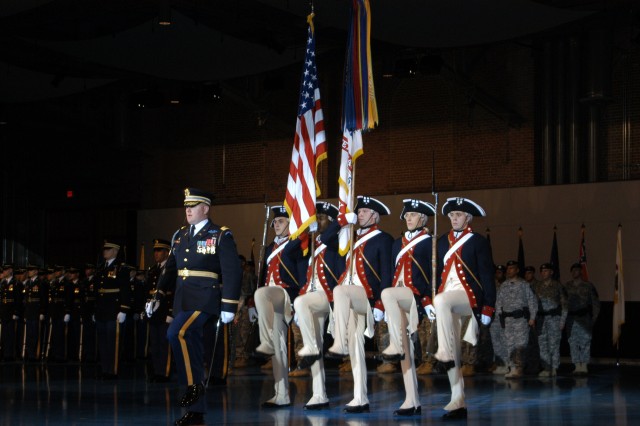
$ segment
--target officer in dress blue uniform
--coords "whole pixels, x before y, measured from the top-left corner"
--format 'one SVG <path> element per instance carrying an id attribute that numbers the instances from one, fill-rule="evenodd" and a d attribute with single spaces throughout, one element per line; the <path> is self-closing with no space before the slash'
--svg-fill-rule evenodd
<path id="1" fill-rule="evenodd" d="M 283 205 L 271 206 L 274 217 L 270 226 L 275 230 L 275 239 L 265 250 L 265 256 L 258 288 L 255 293 L 253 301 L 249 302 L 249 307 L 250 318 L 257 318 L 259 323 L 260 345 L 256 348 L 256 352 L 264 356 L 273 356 L 272 365 L 275 395 L 261 405 L 265 408 L 278 408 L 290 406 L 288 371 L 288 360 L 287 345 L 281 343 L 287 341 L 287 328 L 293 316 L 292 305 L 300 289 L 304 285 L 306 278 L 307 257 L 302 254 L 300 239 L 289 240 L 289 215 Z"/>
<path id="2" fill-rule="evenodd" d="M 0 343 L 2 350 L 2 356 L 6 362 L 14 360 L 17 354 L 17 325 L 21 315 L 22 307 L 22 283 L 17 280 L 14 276 L 14 268 L 12 264 L 5 264 L 2 268 L 2 273 L 0 283 Z"/>
<path id="3" fill-rule="evenodd" d="M 80 360 L 83 362 L 95 362 L 97 350 L 96 345 L 95 307 L 96 301 L 96 294 L 95 290 L 96 282 L 96 268 L 94 264 L 88 263 L 84 265 L 84 278 L 81 282 L 81 285 L 84 289 L 84 299 L 81 305 L 81 314 L 82 322 L 81 339 L 82 347 L 80 353 Z"/>
<path id="4" fill-rule="evenodd" d="M 123 340 L 123 329 L 127 314 L 130 310 L 131 290 L 129 279 L 129 269 L 121 262 L 119 257 L 120 245 L 111 241 L 105 241 L 103 247 L 103 253 L 104 263 L 98 268 L 95 287 L 96 297 L 96 329 L 98 344 L 98 350 L 103 379 L 116 379 L 117 377 Z"/>
<path id="5" fill-rule="evenodd" d="M 203 359 L 203 328 L 210 316 L 219 316 L 223 324 L 232 322 L 236 312 L 241 288 L 242 272 L 235 243 L 231 231 L 227 228 L 213 224 L 208 217 L 212 197 L 210 193 L 194 188 L 187 188 L 184 192 L 184 204 L 186 212 L 186 219 L 190 226 L 184 226 L 175 233 L 172 239 L 172 248 L 153 300 L 146 305 L 146 312 L 151 318 L 159 307 L 162 299 L 175 284 L 173 311 L 174 317 L 167 331 L 167 337 L 173 350 L 180 384 L 187 386 L 180 402 L 181 407 L 188 407 L 186 413 L 174 423 L 178 425 L 191 425 L 204 423 L 204 415 L 206 411 L 205 390 L 203 382 L 205 378 Z M 174 271 L 177 271 L 177 279 L 172 279 Z"/>
<path id="6" fill-rule="evenodd" d="M 387 206 L 375 198 L 367 196 L 358 196 L 354 213 L 339 214 L 337 221 L 331 224 L 328 230 L 337 234 L 342 226 L 358 223 L 359 227 L 352 251 L 352 258 L 346 260 L 346 269 L 334 290 L 334 316 L 335 326 L 333 331 L 334 341 L 326 356 L 340 358 L 348 354 L 351 360 L 354 383 L 354 397 L 344 408 L 345 413 L 360 413 L 369 411 L 369 401 L 367 395 L 367 375 L 364 348 L 364 336 L 372 338 L 374 330 L 373 320 L 380 321 L 384 318 L 384 309 L 381 299 L 381 291 L 391 286 L 392 276 L 391 248 L 393 243 L 393 236 L 377 228 L 381 215 L 388 215 L 390 212 Z"/>
<path id="7" fill-rule="evenodd" d="M 316 214 L 318 225 L 318 229 L 315 235 L 314 251 L 310 256 L 306 282 L 299 295 L 294 301 L 295 317 L 302 334 L 303 346 L 297 353 L 301 358 L 299 368 L 310 366 L 313 379 L 313 395 L 303 409 L 308 410 L 316 410 L 328 408 L 329 400 L 326 394 L 324 363 L 322 358 L 323 338 L 325 326 L 325 321 L 330 312 L 330 305 L 333 301 L 333 290 L 345 268 L 345 258 L 338 253 L 338 235 L 334 232 L 327 232 L 328 225 L 337 219 L 338 211 L 337 207 L 327 202 L 316 202 Z"/>
<path id="8" fill-rule="evenodd" d="M 173 319 L 173 297 L 177 275 L 175 270 L 164 272 L 171 248 L 171 243 L 164 239 L 155 239 L 153 243 L 153 250 L 155 263 L 149 270 L 147 276 L 147 301 L 151 300 L 156 291 L 160 276 L 164 273 L 174 275 L 166 278 L 168 286 L 158 308 L 148 320 L 149 332 L 149 354 L 151 358 L 153 373 L 148 381 L 154 382 L 167 382 L 170 376 L 172 360 L 171 350 L 167 337 L 167 331 Z"/>
<path id="9" fill-rule="evenodd" d="M 437 272 L 438 292 L 432 304 L 427 304 L 425 311 L 428 317 L 437 321 L 438 349 L 435 356 L 446 367 L 452 393 L 451 400 L 444 408 L 447 412 L 443 417 L 444 420 L 453 420 L 468 417 L 464 396 L 464 384 L 460 369 L 461 337 L 461 317 L 471 316 L 464 339 L 473 345 L 477 343 L 479 326 L 477 321 L 481 321 L 485 326 L 490 324 L 495 308 L 496 293 L 494 279 L 494 266 L 490 245 L 484 237 L 471 231 L 470 223 L 474 216 L 486 216 L 481 206 L 469 199 L 458 197 L 447 199 L 442 209 L 443 214 L 449 217 L 452 227 L 449 233 L 442 235 L 437 241 Z"/>
<path id="10" fill-rule="evenodd" d="M 404 199 L 403 208 L 400 218 L 406 222 L 407 230 L 402 237 L 394 241 L 392 248 L 392 259 L 395 270 L 391 287 L 384 289 L 381 296 L 388 321 L 390 338 L 390 344 L 382 353 L 383 358 L 390 360 L 400 360 L 406 395 L 405 400 L 399 409 L 394 411 L 394 415 L 409 416 L 421 413 L 415 365 L 413 340 L 411 337 L 418 327 L 420 314 L 423 309 L 418 310 L 422 300 L 431 295 L 432 239 L 426 228 L 427 218 L 435 215 L 435 207 L 429 203 L 415 199 Z"/>

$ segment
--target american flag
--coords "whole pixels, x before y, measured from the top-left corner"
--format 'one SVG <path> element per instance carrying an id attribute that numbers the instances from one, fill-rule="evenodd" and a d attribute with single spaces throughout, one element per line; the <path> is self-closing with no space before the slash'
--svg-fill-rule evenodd
<path id="1" fill-rule="evenodd" d="M 339 212 L 342 214 L 352 212 L 354 208 L 353 185 L 353 173 L 356 159 L 363 153 L 363 148 L 362 135 L 360 129 L 353 132 L 345 129 L 343 133 L 341 152 L 341 158 L 339 178 Z M 349 251 L 350 239 L 350 227 L 344 227 L 340 230 L 339 237 L 339 253 L 344 256 Z"/>
<path id="2" fill-rule="evenodd" d="M 313 13 L 307 19 L 309 24 L 305 58 L 303 69 L 296 125 L 296 129 L 284 204 L 290 216 L 289 228 L 291 239 L 298 238 L 309 226 L 313 231 L 316 225 L 316 212 L 315 208 L 316 196 L 321 193 L 316 181 L 316 172 L 317 166 L 326 156 L 326 143 L 322 110 L 321 106 L 315 52 L 315 40 L 313 24 Z M 305 252 L 307 247 L 302 247 Z"/>
<path id="3" fill-rule="evenodd" d="M 584 223 L 581 227 L 581 241 L 579 249 L 579 258 L 578 262 L 580 263 L 581 267 L 581 277 L 583 281 L 589 281 L 587 265 L 586 243 L 585 242 L 585 228 Z"/>

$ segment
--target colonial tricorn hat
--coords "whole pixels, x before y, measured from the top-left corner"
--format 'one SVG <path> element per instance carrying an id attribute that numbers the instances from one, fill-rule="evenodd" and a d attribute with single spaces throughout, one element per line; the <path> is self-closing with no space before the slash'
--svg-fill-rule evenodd
<path id="1" fill-rule="evenodd" d="M 213 198 L 213 194 L 196 188 L 186 188 L 184 191 L 184 207 L 193 207 L 201 203 L 203 203 L 210 206 Z"/>
<path id="2" fill-rule="evenodd" d="M 289 215 L 284 205 L 274 205 L 276 206 L 271 206 L 270 209 L 273 213 L 273 218 L 272 222 L 271 223 L 271 227 L 273 227 L 274 222 L 273 222 L 276 218 L 283 217 L 289 219 Z"/>
<path id="3" fill-rule="evenodd" d="M 332 219 L 336 219 L 339 212 L 338 208 L 334 205 L 328 202 L 324 201 L 317 201 L 316 204 L 316 212 L 321 214 L 325 214 L 332 218 Z"/>
<path id="4" fill-rule="evenodd" d="M 388 207 L 380 201 L 372 197 L 359 195 L 357 197 L 357 203 L 355 209 L 356 214 L 360 208 L 367 208 L 377 212 L 381 215 L 389 215 L 390 211 Z"/>
<path id="5" fill-rule="evenodd" d="M 154 239 L 153 242 L 153 249 L 156 250 L 163 250 L 161 249 L 169 250 L 171 249 L 171 245 L 169 241 L 164 239 Z"/>
<path id="6" fill-rule="evenodd" d="M 415 212 L 427 215 L 428 216 L 435 216 L 435 207 L 430 203 L 421 200 L 415 199 L 403 199 L 403 209 L 400 216 L 400 220 L 404 220 L 405 213 L 411 212 Z"/>
<path id="7" fill-rule="evenodd" d="M 444 216 L 453 211 L 460 211 L 468 213 L 474 216 L 486 216 L 484 209 L 480 205 L 469 199 L 461 197 L 451 197 L 450 199 L 449 197 L 441 209 Z"/>

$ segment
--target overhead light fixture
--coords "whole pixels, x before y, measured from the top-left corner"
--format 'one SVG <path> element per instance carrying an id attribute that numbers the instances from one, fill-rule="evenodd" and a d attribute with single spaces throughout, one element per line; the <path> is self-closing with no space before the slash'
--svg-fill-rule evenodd
<path id="1" fill-rule="evenodd" d="M 169 4 L 169 0 L 163 0 L 159 3 L 158 20 L 158 25 L 163 26 L 169 26 L 172 24 L 171 19 L 171 8 Z"/>

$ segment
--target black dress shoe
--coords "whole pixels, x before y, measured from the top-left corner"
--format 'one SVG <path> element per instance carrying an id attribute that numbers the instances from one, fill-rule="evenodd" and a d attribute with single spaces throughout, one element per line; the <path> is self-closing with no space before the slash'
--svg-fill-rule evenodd
<path id="1" fill-rule="evenodd" d="M 330 359 L 342 360 L 346 355 L 339 354 L 329 351 L 327 351 L 324 356 L 325 358 Z"/>
<path id="2" fill-rule="evenodd" d="M 451 420 L 466 419 L 467 417 L 467 411 L 466 407 L 463 407 L 458 409 L 450 411 L 444 414 L 442 417 L 443 420 Z"/>
<path id="3" fill-rule="evenodd" d="M 197 384 L 191 385 L 187 387 L 187 390 L 181 399 L 180 404 L 181 407 L 187 407 L 193 405 L 204 393 L 204 387 L 201 383 Z M 202 414 L 200 413 L 194 413 L 197 414 Z"/>
<path id="4" fill-rule="evenodd" d="M 394 411 L 393 414 L 395 416 L 407 416 L 420 415 L 421 413 L 421 407 L 419 406 L 417 407 L 405 408 L 401 408 Z"/>
<path id="5" fill-rule="evenodd" d="M 304 410 L 319 410 L 328 409 L 329 407 L 329 402 L 325 402 L 325 403 L 312 404 L 308 404 L 304 406 Z"/>
<path id="6" fill-rule="evenodd" d="M 369 404 L 363 404 L 365 405 L 353 406 L 348 406 L 347 404 L 343 410 L 344 413 L 356 414 L 359 413 L 369 412 Z"/>
<path id="7" fill-rule="evenodd" d="M 262 352 L 256 351 L 255 351 L 250 354 L 250 358 L 260 361 L 265 361 L 269 359 L 274 355 L 270 354 L 267 354 Z"/>
<path id="8" fill-rule="evenodd" d="M 274 409 L 283 408 L 291 406 L 291 403 L 283 404 L 277 404 L 272 402 L 266 401 L 261 404 L 262 408 L 269 409 Z"/>
<path id="9" fill-rule="evenodd" d="M 401 361 L 405 359 L 405 355 L 403 354 L 384 354 L 383 352 L 382 357 L 383 361 L 392 362 L 396 362 Z"/>
<path id="10" fill-rule="evenodd" d="M 189 411 L 174 423 L 175 426 L 200 425 L 204 425 L 204 418 L 203 413 L 198 413 Z"/>
<path id="11" fill-rule="evenodd" d="M 453 361 L 448 361 L 442 362 L 444 361 L 439 361 L 440 366 L 446 371 L 447 371 L 455 367 L 455 361 L 451 360 Z"/>
<path id="12" fill-rule="evenodd" d="M 320 354 L 316 355 L 314 355 L 301 357 L 298 363 L 298 368 L 301 369 L 305 369 L 311 367 L 315 362 L 321 358 Z"/>

